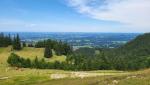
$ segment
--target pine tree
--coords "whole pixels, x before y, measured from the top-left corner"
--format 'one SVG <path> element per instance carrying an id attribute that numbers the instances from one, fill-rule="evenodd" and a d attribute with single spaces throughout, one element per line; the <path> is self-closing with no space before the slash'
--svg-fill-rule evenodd
<path id="1" fill-rule="evenodd" d="M 11 35 L 10 34 L 7 36 L 5 36 L 5 45 L 8 46 L 12 44 Z"/>
<path id="2" fill-rule="evenodd" d="M 13 44 L 12 44 L 14 51 L 17 47 L 16 46 L 16 37 L 14 37 L 13 40 Z"/>
<path id="3" fill-rule="evenodd" d="M 23 47 L 26 47 L 26 43 L 24 42 L 22 43 Z"/>
<path id="4" fill-rule="evenodd" d="M 12 43 L 11 35 L 9 33 L 8 38 L 8 42 L 10 46 Z"/>
<path id="5" fill-rule="evenodd" d="M 50 47 L 48 46 L 45 47 L 44 56 L 46 58 L 50 58 L 54 55 L 52 55 L 52 51 Z"/>
<path id="6" fill-rule="evenodd" d="M 33 66 L 34 68 L 38 68 L 39 66 L 39 61 L 37 57 L 37 55 L 33 62 Z"/>
<path id="7" fill-rule="evenodd" d="M 16 37 L 14 37 L 13 44 L 13 49 L 16 50 L 21 50 L 22 48 L 21 49 L 21 44 L 20 39 L 18 33 Z"/>
<path id="8" fill-rule="evenodd" d="M 26 67 L 31 67 L 31 61 L 28 57 L 26 60 Z"/>
<path id="9" fill-rule="evenodd" d="M 21 50 L 21 45 L 19 35 L 17 34 L 16 40 L 17 50 Z"/>

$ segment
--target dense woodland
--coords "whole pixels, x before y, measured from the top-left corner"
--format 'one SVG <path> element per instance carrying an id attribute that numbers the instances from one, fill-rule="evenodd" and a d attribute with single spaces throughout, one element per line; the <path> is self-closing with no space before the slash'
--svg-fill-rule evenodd
<path id="1" fill-rule="evenodd" d="M 72 47 L 67 44 L 60 41 L 55 41 L 48 39 L 50 40 L 40 41 L 35 44 L 36 49 L 37 48 L 45 48 L 44 56 L 43 59 L 39 60 L 37 57 L 33 60 L 27 59 L 25 59 L 13 53 L 9 56 L 8 61 L 8 63 L 12 66 L 22 67 L 27 68 L 31 68 L 50 69 L 54 69 L 73 70 L 115 70 L 137 70 L 141 69 L 148 68 L 150 67 L 150 33 L 146 33 L 146 34 L 138 36 L 137 38 L 118 48 L 111 49 L 99 48 L 81 48 L 75 51 L 72 51 Z M 67 57 L 66 61 L 64 62 L 63 62 L 56 61 L 52 63 L 44 61 L 44 57 L 48 58 L 52 57 L 52 48 L 56 53 L 58 55 L 66 55 Z"/>

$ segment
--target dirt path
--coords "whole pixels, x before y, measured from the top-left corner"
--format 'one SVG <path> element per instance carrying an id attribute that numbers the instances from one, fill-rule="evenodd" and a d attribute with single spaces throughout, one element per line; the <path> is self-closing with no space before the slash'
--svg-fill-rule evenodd
<path id="1" fill-rule="evenodd" d="M 8 77 L 0 77 L 0 80 L 4 80 L 10 78 Z"/>
<path id="2" fill-rule="evenodd" d="M 55 79 L 68 78 L 66 77 L 71 78 L 79 78 L 92 77 L 100 76 L 109 75 L 118 75 L 114 73 L 96 73 L 82 72 L 72 72 L 67 74 L 59 73 L 51 74 L 50 77 L 51 79 Z"/>

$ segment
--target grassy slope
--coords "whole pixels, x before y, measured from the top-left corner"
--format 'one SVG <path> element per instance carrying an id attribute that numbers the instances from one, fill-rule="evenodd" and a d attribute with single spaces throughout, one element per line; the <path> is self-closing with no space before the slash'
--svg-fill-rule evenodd
<path id="1" fill-rule="evenodd" d="M 36 85 L 150 85 L 150 69 L 146 70 L 144 70 L 136 72 L 133 72 L 127 75 L 121 75 L 107 76 L 93 77 L 89 77 L 81 79 L 82 78 L 71 79 L 67 78 L 65 79 L 53 80 L 42 82 L 37 83 L 39 84 L 33 84 Z"/>
<path id="2" fill-rule="evenodd" d="M 34 83 L 38 81 L 41 81 L 49 79 L 49 74 L 57 72 L 62 73 L 65 71 L 58 70 L 60 71 L 56 70 L 46 70 L 30 69 L 20 69 L 9 67 L 7 63 L 7 59 L 11 52 L 11 47 L 6 47 L 8 48 L 0 48 L 0 85 L 18 85 L 23 84 Z M 33 59 L 37 56 L 39 58 L 43 58 L 43 53 L 44 49 L 40 48 L 29 48 L 28 47 L 24 48 L 24 49 L 20 51 L 16 51 L 15 53 L 21 56 L 21 57 Z M 60 61 L 64 61 L 66 57 L 64 56 L 58 56 L 54 55 L 51 59 L 47 59 L 47 61 L 52 62 L 57 60 Z M 7 79 L 2 79 L 5 78 Z"/>
<path id="3" fill-rule="evenodd" d="M 43 58 L 44 49 L 42 48 L 31 48 L 27 47 L 22 50 L 20 51 L 14 51 L 15 53 L 22 57 L 27 58 L 33 59 L 37 56 L 39 58 Z M 0 59 L 1 57 L 0 63 L 2 63 L 6 64 L 6 61 L 8 57 L 12 51 L 11 52 L 11 47 L 6 47 L 8 48 L 0 48 Z M 53 51 L 54 56 L 50 59 L 48 59 L 46 60 L 51 62 L 52 60 L 52 62 L 57 60 L 60 61 L 65 61 L 65 58 L 67 57 L 63 56 L 56 56 L 54 52 Z"/>
<path id="4" fill-rule="evenodd" d="M 84 79 L 78 78 L 69 78 L 69 77 L 62 79 L 54 80 L 50 78 L 50 75 L 53 74 L 66 74 L 68 75 L 72 73 L 70 71 L 56 70 L 52 70 L 44 69 L 46 70 L 32 69 L 26 69 L 20 68 L 22 69 L 13 68 L 9 67 L 6 61 L 11 51 L 10 47 L 6 48 L 0 48 L 0 85 L 38 85 L 150 85 L 149 80 L 150 82 L 150 70 L 139 71 L 137 72 L 132 72 L 128 74 L 123 75 L 124 72 L 116 71 L 91 71 L 87 73 L 96 73 L 104 75 L 112 75 L 110 76 L 106 76 L 92 77 L 82 78 Z M 27 48 L 25 48 L 21 51 L 15 52 L 18 54 L 23 57 L 34 59 L 35 57 L 36 56 L 40 58 L 42 58 L 43 54 L 43 49 Z M 56 60 L 63 61 L 65 60 L 65 56 L 58 56 L 54 55 L 54 57 L 50 59 L 48 59 L 46 60 L 52 62 Z M 117 84 L 113 84 L 113 82 L 115 79 L 118 83 Z"/>

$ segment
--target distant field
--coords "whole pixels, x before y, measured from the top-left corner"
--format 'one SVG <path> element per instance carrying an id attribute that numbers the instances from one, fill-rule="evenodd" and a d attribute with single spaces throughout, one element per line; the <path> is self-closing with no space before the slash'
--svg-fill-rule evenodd
<path id="1" fill-rule="evenodd" d="M 0 48 L 0 85 L 150 85 L 150 70 L 146 70 L 135 72 L 128 72 L 111 70 L 107 70 L 91 71 L 77 71 L 79 72 L 67 71 L 60 70 L 46 69 L 42 70 L 38 69 L 29 69 L 21 68 L 9 67 L 6 61 L 8 57 L 11 52 L 11 47 L 6 47 L 8 48 Z M 16 53 L 21 56 L 21 57 L 34 59 L 36 55 L 39 58 L 43 58 L 43 53 L 44 49 L 40 48 L 27 48 L 29 47 L 25 48 L 21 51 L 17 51 L 14 53 Z M 58 56 L 54 55 L 51 59 L 47 59 L 47 61 L 52 62 L 57 60 L 60 61 L 65 61 L 66 56 Z M 55 54 L 54 51 L 53 54 Z"/>

